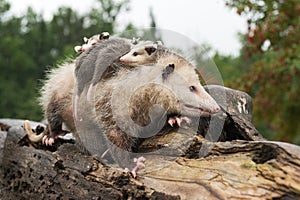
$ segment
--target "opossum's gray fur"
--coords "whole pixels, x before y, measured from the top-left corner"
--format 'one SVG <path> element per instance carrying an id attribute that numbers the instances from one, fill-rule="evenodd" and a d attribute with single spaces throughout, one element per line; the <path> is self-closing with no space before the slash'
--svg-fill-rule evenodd
<path id="1" fill-rule="evenodd" d="M 159 132 L 166 122 L 169 114 L 200 116 L 200 112 L 187 109 L 183 106 L 184 103 L 193 105 L 195 107 L 201 106 L 204 110 L 214 112 L 213 110 L 218 106 L 214 100 L 206 93 L 200 83 L 194 68 L 190 63 L 174 54 L 170 54 L 160 61 L 163 63 L 169 63 L 165 65 L 159 64 L 148 66 L 140 66 L 130 70 L 124 68 L 119 70 L 116 76 L 106 80 L 102 80 L 93 87 L 92 92 L 94 94 L 93 98 L 89 100 L 86 98 L 87 88 L 85 88 L 78 101 L 80 113 L 80 119 L 88 119 L 87 123 L 96 125 L 96 130 L 88 130 L 78 131 L 79 137 L 84 139 L 83 143 L 95 154 L 98 154 L 95 142 L 97 135 L 95 132 L 100 132 L 106 137 L 99 141 L 103 142 L 105 139 L 109 144 L 110 152 L 115 161 L 124 167 L 129 165 L 129 152 L 136 151 L 139 139 L 147 137 L 151 134 Z M 164 80 L 163 76 L 164 68 L 170 64 L 175 64 L 175 72 Z M 197 97 L 188 89 L 191 85 L 196 87 L 199 93 Z"/>
<path id="2" fill-rule="evenodd" d="M 119 164 L 127 166 L 122 161 L 124 158 L 124 152 L 120 154 L 116 147 L 130 151 L 135 150 L 137 140 L 136 138 L 155 130 L 156 127 L 149 121 L 155 121 L 159 123 L 159 127 L 165 123 L 167 114 L 188 114 L 198 115 L 189 110 L 184 110 L 178 103 L 179 101 L 193 103 L 194 106 L 199 106 L 205 110 L 214 110 L 217 106 L 216 102 L 205 92 L 198 79 L 193 66 L 183 58 L 173 53 L 161 53 L 157 64 L 150 66 L 141 66 L 134 68 L 124 65 L 118 61 L 119 57 L 128 52 L 131 44 L 126 39 L 112 38 L 95 45 L 95 47 L 90 49 L 82 54 L 77 60 L 76 69 L 73 63 L 64 65 L 59 68 L 52 71 L 42 90 L 41 104 L 43 105 L 48 121 L 56 126 L 63 122 L 70 126 L 71 130 L 77 134 L 91 153 L 101 154 L 108 148 L 105 144 L 100 142 L 106 142 L 106 139 L 116 145 L 112 146 L 111 154 Z M 170 64 L 175 64 L 175 70 L 180 76 L 176 78 L 172 78 L 164 81 L 162 78 L 163 69 Z M 197 102 L 189 94 L 189 85 L 196 85 L 199 91 Z M 123 99 L 133 93 L 134 89 L 138 89 L 130 98 L 127 102 Z M 79 112 L 79 116 L 75 117 L 76 127 L 74 124 L 73 113 Z M 76 96 L 74 104 L 77 105 L 74 111 L 72 99 Z M 91 99 L 87 98 L 89 92 L 93 95 Z M 130 112 L 123 111 L 129 105 Z M 152 125 L 146 129 L 140 128 L 150 124 Z M 154 103 L 163 107 L 153 107 Z M 93 86 L 90 92 L 90 85 Z"/>
<path id="3" fill-rule="evenodd" d="M 85 52 L 81 54 L 76 63 L 76 68 L 75 72 L 77 79 L 77 91 L 80 96 L 83 88 L 91 84 L 94 85 L 104 78 L 108 78 L 114 74 L 119 68 L 124 67 L 129 67 L 119 61 L 119 57 L 128 52 L 131 48 L 131 44 L 129 40 L 123 38 L 113 37 L 109 39 L 96 44 L 94 47 L 89 49 Z"/>
<path id="4" fill-rule="evenodd" d="M 73 117 L 73 112 L 72 103 L 73 93 L 75 85 L 75 73 L 74 75 L 75 66 L 74 61 L 70 63 L 66 63 L 58 67 L 53 69 L 47 73 L 47 77 L 44 82 L 43 86 L 40 91 L 40 95 L 39 102 L 43 109 L 45 114 L 46 119 L 48 120 L 49 126 L 49 131 L 62 131 L 62 126 L 63 121 L 73 132 L 75 128 Z"/>

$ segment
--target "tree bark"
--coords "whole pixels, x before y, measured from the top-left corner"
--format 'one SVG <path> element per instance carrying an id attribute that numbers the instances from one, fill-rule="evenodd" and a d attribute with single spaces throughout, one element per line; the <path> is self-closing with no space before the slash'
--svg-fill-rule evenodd
<path id="1" fill-rule="evenodd" d="M 119 168 L 105 166 L 89 155 L 82 154 L 73 140 L 67 141 L 58 140 L 53 147 L 45 147 L 39 144 L 31 145 L 22 127 L 23 121 L 10 120 L 1 125 L 0 139 L 1 171 L 1 189 L 0 196 L 4 199 L 242 199 L 300 199 L 300 147 L 291 144 L 261 140 L 256 141 L 236 140 L 221 142 L 210 142 L 189 129 L 182 129 L 146 140 L 141 146 L 140 151 L 149 152 L 156 148 L 160 148 L 167 141 L 175 141 L 168 144 L 169 150 L 163 157 L 154 153 L 146 157 L 145 168 L 139 172 L 136 180 Z M 188 144 L 188 149 L 181 148 Z"/>

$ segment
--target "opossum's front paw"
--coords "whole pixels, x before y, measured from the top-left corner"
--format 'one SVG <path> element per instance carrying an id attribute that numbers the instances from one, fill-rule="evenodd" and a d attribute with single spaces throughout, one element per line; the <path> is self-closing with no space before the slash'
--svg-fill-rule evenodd
<path id="1" fill-rule="evenodd" d="M 59 136 L 64 136 L 68 133 L 70 132 L 63 130 L 59 130 L 61 131 L 52 131 L 49 135 L 45 135 L 42 140 L 42 143 L 47 146 L 52 146 L 54 143 L 56 139 L 58 139 Z"/>
<path id="2" fill-rule="evenodd" d="M 137 164 L 135 166 L 131 171 L 127 168 L 124 169 L 124 172 L 130 172 L 134 179 L 135 178 L 137 177 L 137 173 L 139 170 L 144 168 L 145 166 L 144 162 L 147 160 L 143 157 L 138 157 L 140 158 L 134 158 L 134 162 Z"/>
<path id="3" fill-rule="evenodd" d="M 42 140 L 42 143 L 47 146 L 52 146 L 54 144 L 55 140 L 54 138 L 47 135 L 45 135 Z"/>
<path id="4" fill-rule="evenodd" d="M 171 117 L 168 119 L 168 123 L 171 124 L 169 125 L 173 127 L 175 123 L 176 124 L 180 127 L 182 122 L 184 121 L 188 124 L 192 123 L 191 122 L 191 119 L 187 118 L 189 117 L 185 117 L 179 116 L 180 117 L 176 116 L 175 117 Z"/>

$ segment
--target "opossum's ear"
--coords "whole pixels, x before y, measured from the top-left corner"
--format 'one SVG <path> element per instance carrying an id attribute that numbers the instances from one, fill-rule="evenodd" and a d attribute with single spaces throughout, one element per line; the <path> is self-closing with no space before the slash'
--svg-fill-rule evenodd
<path id="1" fill-rule="evenodd" d="M 109 39 L 110 35 L 108 32 L 102 32 L 99 37 L 99 40 Z"/>
<path id="2" fill-rule="evenodd" d="M 166 80 L 168 76 L 172 73 L 173 73 L 175 66 L 174 64 L 170 64 L 164 68 L 162 75 L 163 80 Z"/>
<path id="3" fill-rule="evenodd" d="M 136 38 L 134 36 L 131 42 L 133 45 L 137 45 L 140 39 L 141 38 Z"/>
<path id="4" fill-rule="evenodd" d="M 147 55 L 150 55 L 156 51 L 158 49 L 154 46 L 147 46 L 149 47 L 145 47 L 145 51 L 149 54 Z"/>
<path id="5" fill-rule="evenodd" d="M 74 48 L 75 52 L 79 53 L 80 52 L 82 51 L 82 46 L 75 46 Z"/>
<path id="6" fill-rule="evenodd" d="M 86 37 L 83 38 L 83 39 L 86 44 L 88 42 L 88 38 Z"/>

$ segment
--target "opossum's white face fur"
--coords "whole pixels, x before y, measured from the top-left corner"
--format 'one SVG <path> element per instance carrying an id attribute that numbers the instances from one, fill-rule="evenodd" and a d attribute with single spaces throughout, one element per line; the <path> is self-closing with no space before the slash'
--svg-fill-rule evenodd
<path id="1" fill-rule="evenodd" d="M 127 54 L 123 55 L 120 59 L 120 61 L 125 63 L 130 66 L 137 66 L 145 64 L 151 64 L 155 62 L 156 60 L 155 52 L 156 54 L 158 44 L 151 42 L 141 42 L 133 47 Z"/>
<path id="2" fill-rule="evenodd" d="M 163 71 L 162 76 L 163 82 L 166 86 L 170 87 L 171 90 L 175 95 L 180 107 L 180 114 L 188 115 L 191 116 L 208 115 L 216 113 L 220 111 L 220 107 L 216 102 L 204 89 L 200 83 L 199 79 L 193 68 L 189 66 L 182 67 L 178 67 L 176 70 L 176 65 L 170 64 Z"/>
<path id="3" fill-rule="evenodd" d="M 115 110 L 119 113 L 117 119 L 122 118 L 119 110 L 129 110 L 129 116 L 140 125 L 145 125 L 149 123 L 148 112 L 155 104 L 159 105 L 164 109 L 167 114 L 180 114 L 190 116 L 210 115 L 219 112 L 220 108 L 216 102 L 204 89 L 201 85 L 198 77 L 193 66 L 183 58 L 182 59 L 176 55 L 169 55 L 160 60 L 161 64 L 157 64 L 153 66 L 142 66 L 137 68 L 119 80 L 121 80 L 116 88 L 120 88 L 119 92 L 116 89 L 114 99 L 118 102 L 113 104 L 116 106 Z M 122 91 L 126 88 L 126 92 Z M 125 117 L 126 120 L 129 117 Z"/>

